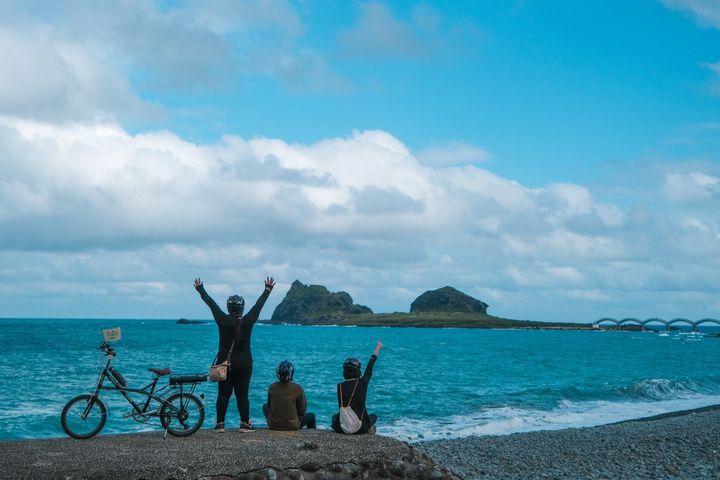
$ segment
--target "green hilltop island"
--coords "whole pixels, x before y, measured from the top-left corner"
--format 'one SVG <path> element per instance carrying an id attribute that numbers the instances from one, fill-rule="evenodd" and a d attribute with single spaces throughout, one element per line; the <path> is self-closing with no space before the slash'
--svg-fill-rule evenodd
<path id="1" fill-rule="evenodd" d="M 262 323 L 277 324 L 362 326 L 485 328 L 554 329 L 591 329 L 592 325 L 588 324 L 515 320 L 494 316 L 487 313 L 489 305 L 450 286 L 424 292 L 412 302 L 409 312 L 375 313 L 367 306 L 355 304 L 351 296 L 346 292 L 331 292 L 323 285 L 306 285 L 296 279 L 284 298 L 274 311 L 271 318 Z"/>

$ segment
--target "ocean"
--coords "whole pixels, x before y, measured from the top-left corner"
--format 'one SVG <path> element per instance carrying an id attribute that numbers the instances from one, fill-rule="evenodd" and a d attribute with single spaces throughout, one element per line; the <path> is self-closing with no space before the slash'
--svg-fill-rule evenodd
<path id="1" fill-rule="evenodd" d="M 369 412 L 378 414 L 378 433 L 410 442 L 414 441 L 597 425 L 673 411 L 720 403 L 720 338 L 692 336 L 684 332 L 664 336 L 650 332 L 334 327 L 317 327 L 257 324 L 253 333 L 254 371 L 250 390 L 251 417 L 256 426 L 266 426 L 261 408 L 266 399 L 268 385 L 275 381 L 274 367 L 285 358 L 295 363 L 295 381 L 302 385 L 308 398 L 308 409 L 317 415 L 320 428 L 329 428 L 330 418 L 337 409 L 335 384 L 341 380 L 343 359 L 351 355 L 360 358 L 364 367 L 378 339 L 385 345 L 375 366 L 367 401 Z M 99 350 L 102 328 L 122 327 L 122 339 L 114 344 L 118 355 L 112 364 L 125 376 L 130 386 L 142 387 L 152 380 L 147 367 L 170 367 L 174 373 L 206 372 L 216 352 L 217 332 L 215 325 L 181 325 L 169 320 L 37 319 L 0 319 L 0 439 L 63 437 L 59 415 L 67 400 L 92 388 L 103 363 Z M 132 409 L 118 393 L 103 392 L 102 397 L 109 406 L 109 417 L 102 434 L 162 430 L 156 418 L 142 425 L 122 416 Z M 207 403 L 205 429 L 214 426 L 216 384 L 206 383 L 199 388 Z M 229 429 L 240 423 L 233 400 L 225 423 Z"/>

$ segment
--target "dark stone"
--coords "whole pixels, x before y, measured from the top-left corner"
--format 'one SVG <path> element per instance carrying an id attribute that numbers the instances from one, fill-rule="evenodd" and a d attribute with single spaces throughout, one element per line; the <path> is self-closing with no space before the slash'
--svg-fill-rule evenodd
<path id="1" fill-rule="evenodd" d="M 292 480 L 302 480 L 305 478 L 304 477 L 301 472 L 300 472 L 296 470 L 289 470 L 287 473 L 289 478 Z"/>
<path id="2" fill-rule="evenodd" d="M 463 312 L 487 314 L 488 304 L 463 293 L 450 286 L 446 286 L 439 289 L 425 292 L 413 301 L 409 313 L 434 312 Z"/>
<path id="3" fill-rule="evenodd" d="M 319 323 L 328 324 L 338 320 L 344 315 L 352 315 L 366 313 L 372 313 L 372 310 L 365 306 L 354 304 L 351 296 L 346 292 L 330 292 L 326 287 L 319 285 L 304 285 L 299 280 L 295 280 L 284 298 L 273 312 L 270 323 L 312 324 Z"/>
<path id="4" fill-rule="evenodd" d="M 392 462 L 388 468 L 391 474 L 395 476 L 402 477 L 406 469 L 405 463 L 399 460 L 397 460 Z"/>
<path id="5" fill-rule="evenodd" d="M 312 462 L 310 462 L 302 464 L 300 468 L 304 471 L 309 472 L 315 472 L 319 470 L 321 466 L 316 463 Z"/>

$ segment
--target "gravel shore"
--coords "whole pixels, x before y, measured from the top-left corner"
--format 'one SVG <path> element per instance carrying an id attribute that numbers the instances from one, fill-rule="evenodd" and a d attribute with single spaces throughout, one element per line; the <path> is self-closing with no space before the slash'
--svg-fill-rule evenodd
<path id="1" fill-rule="evenodd" d="M 465 479 L 665 479 L 720 479 L 720 405 L 608 425 L 586 428 L 521 433 L 502 436 L 488 436 L 449 440 L 422 442 L 413 446 L 425 453 L 437 463 L 446 466 Z"/>
<path id="2" fill-rule="evenodd" d="M 77 480 L 82 479 L 129 479 L 274 480 L 385 479 L 389 478 L 454 480 L 493 479 L 720 479 L 720 405 L 597 427 L 523 433 L 501 436 L 489 436 L 417 443 L 411 446 L 393 439 L 376 435 L 344 436 L 325 430 L 290 432 L 257 431 L 249 433 L 229 432 L 221 435 L 205 429 L 188 438 L 163 440 L 161 432 L 100 436 L 84 441 L 65 438 L 0 442 L 0 478 Z"/>

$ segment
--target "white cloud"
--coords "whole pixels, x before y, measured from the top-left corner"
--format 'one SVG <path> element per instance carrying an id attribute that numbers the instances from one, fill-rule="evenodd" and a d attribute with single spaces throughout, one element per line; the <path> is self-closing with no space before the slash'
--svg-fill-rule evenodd
<path id="1" fill-rule="evenodd" d="M 260 76 L 278 79 L 293 90 L 350 90 L 348 81 L 333 71 L 319 53 L 303 45 L 304 25 L 292 5 L 283 0 L 264 0 L 241 2 L 224 0 L 194 1 L 163 5 L 153 2 L 111 0 L 103 3 L 68 2 L 38 6 L 30 2 L 4 2 L 0 7 L 0 62 L 4 66 L 0 81 L 0 114 L 52 121 L 86 121 L 159 118 L 163 110 L 141 100 L 148 92 L 197 91 L 231 87 L 242 76 Z"/>
<path id="2" fill-rule="evenodd" d="M 666 175 L 664 189 L 666 196 L 673 201 L 704 201 L 716 196 L 720 193 L 720 178 L 700 172 L 691 172 L 689 173 L 674 173 Z"/>
<path id="3" fill-rule="evenodd" d="M 716 62 L 718 63 L 711 63 L 705 64 L 706 68 L 707 68 L 715 73 L 715 74 L 720 75 L 720 62 Z M 705 126 L 712 129 L 717 129 L 717 124 L 713 123 L 708 123 L 710 124 L 702 124 Z"/>
<path id="4" fill-rule="evenodd" d="M 164 130 L 132 135 L 116 124 L 57 124 L 0 117 L 0 250 L 4 314 L 13 314 L 27 296 L 42 295 L 47 314 L 81 315 L 72 305 L 108 302 L 129 316 L 166 312 L 160 316 L 204 315 L 188 290 L 192 278 L 201 274 L 219 296 L 238 290 L 250 295 L 267 273 L 276 275 L 286 287 L 295 278 L 349 291 L 356 300 L 380 311 L 404 310 L 421 291 L 449 284 L 480 296 L 491 295 L 494 314 L 537 319 L 540 306 L 550 309 L 556 296 L 554 319 L 575 319 L 581 300 L 598 300 L 608 307 L 621 297 L 632 304 L 652 290 L 691 291 L 713 285 L 720 249 L 715 208 L 684 210 L 681 202 L 670 212 L 662 202 L 647 204 L 641 225 L 630 207 L 595 200 L 589 188 L 568 183 L 532 189 L 472 165 L 432 167 L 421 164 L 400 140 L 383 131 L 365 131 L 308 144 L 291 144 L 278 139 L 226 136 L 216 143 L 194 144 Z M 712 192 L 720 182 L 712 171 L 695 170 L 665 177 L 674 195 L 686 198 L 689 187 Z M 618 289 L 628 290 L 620 296 L 608 292 Z"/>
<path id="5" fill-rule="evenodd" d="M 683 227 L 692 228 L 705 232 L 710 231 L 709 227 L 703 222 L 697 218 L 688 216 L 682 222 Z"/>
<path id="6" fill-rule="evenodd" d="M 378 2 L 367 2 L 360 5 L 361 11 L 357 25 L 350 29 L 342 31 L 339 35 L 339 42 L 346 55 L 359 57 L 378 58 L 408 57 L 415 58 L 424 56 L 429 53 L 431 46 L 415 29 L 415 24 L 397 19 L 386 4 Z M 437 25 L 437 18 L 433 18 L 430 11 L 420 9 L 415 11 L 415 19 L 423 29 L 427 29 Z"/>
<path id="7" fill-rule="evenodd" d="M 97 120 L 123 116 L 158 115 L 159 108 L 150 106 L 139 99 L 131 92 L 128 84 L 116 68 L 94 57 L 80 45 L 66 40 L 51 26 L 29 31 L 19 31 L 0 26 L 0 61 L 4 66 L 0 81 L 0 113 L 50 120 L 63 120 L 85 118 Z"/>
<path id="8" fill-rule="evenodd" d="M 484 162 L 490 159 L 491 155 L 488 151 L 470 144 L 454 141 L 450 141 L 443 144 L 434 145 L 417 152 L 417 157 L 420 162 L 429 166 L 444 166 L 470 164 Z"/>
<path id="9" fill-rule="evenodd" d="M 692 14 L 698 23 L 704 26 L 715 28 L 720 28 L 720 4 L 715 0 L 661 0 L 667 7 L 686 11 Z"/>

